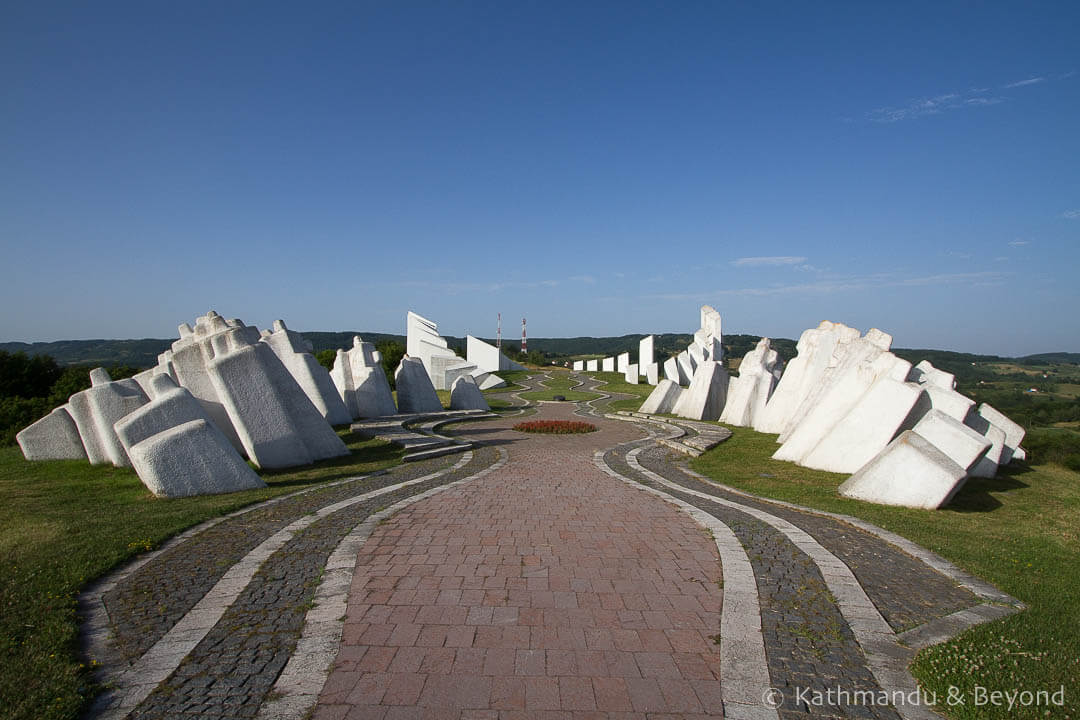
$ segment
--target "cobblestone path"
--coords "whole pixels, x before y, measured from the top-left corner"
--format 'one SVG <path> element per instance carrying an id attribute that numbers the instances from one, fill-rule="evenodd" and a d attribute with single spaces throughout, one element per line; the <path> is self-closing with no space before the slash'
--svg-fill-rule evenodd
<path id="1" fill-rule="evenodd" d="M 893 696 L 916 688 L 905 668 L 916 650 L 969 625 L 1015 611 L 1017 602 L 911 543 L 858 521 L 755 498 L 696 476 L 680 454 L 656 442 L 679 431 L 674 426 L 604 415 L 611 400 L 600 381 L 580 374 L 578 389 L 603 395 L 587 403 L 528 403 L 512 390 L 503 396 L 516 407 L 497 419 L 442 429 L 478 444 L 466 455 L 428 460 L 286 496 L 195 529 L 83 593 L 84 634 L 112 689 L 99 697 L 89 717 L 176 718 L 549 718 L 930 718 L 930 709 L 903 703 L 814 702 L 831 689 Z M 524 413 L 547 419 L 590 419 L 600 430 L 585 435 L 549 436 L 512 431 Z M 519 381 L 527 390 L 542 389 L 543 373 Z"/>

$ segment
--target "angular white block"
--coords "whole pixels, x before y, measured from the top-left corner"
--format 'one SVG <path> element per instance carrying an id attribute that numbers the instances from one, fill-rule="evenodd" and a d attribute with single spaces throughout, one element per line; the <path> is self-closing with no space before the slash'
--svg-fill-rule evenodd
<path id="1" fill-rule="evenodd" d="M 445 372 L 447 368 L 463 363 L 465 359 L 458 357 L 454 351 L 449 349 L 447 342 L 437 333 L 437 324 L 411 311 L 407 311 L 407 355 L 421 361 L 434 387 L 438 389 L 448 389 Z"/>
<path id="2" fill-rule="evenodd" d="M 730 377 L 721 363 L 709 360 L 699 365 L 688 389 L 682 393 L 672 412 L 681 417 L 697 420 L 715 420 L 719 419 L 726 401 L 726 395 Z"/>
<path id="3" fill-rule="evenodd" d="M 573 371 L 578 372 L 584 371 L 585 367 L 585 361 L 574 361 L 572 367 Z"/>
<path id="4" fill-rule="evenodd" d="M 444 409 L 433 386 L 424 366 L 420 359 L 405 355 L 395 372 L 395 382 L 397 393 L 397 405 L 399 413 L 417 413 L 438 412 Z"/>
<path id="5" fill-rule="evenodd" d="M 476 366 L 480 372 L 491 373 L 502 371 L 517 371 L 524 370 L 524 367 L 506 357 L 498 348 L 475 337 L 467 334 L 466 341 L 466 353 L 468 362 Z"/>
<path id="6" fill-rule="evenodd" d="M 961 422 L 970 414 L 975 403 L 972 399 L 954 390 L 930 384 L 923 385 L 929 399 L 931 407 Z"/>
<path id="7" fill-rule="evenodd" d="M 654 362 L 647 366 L 645 372 L 646 382 L 651 385 L 657 385 L 659 381 L 659 365 Z"/>
<path id="8" fill-rule="evenodd" d="M 493 374 L 483 374 L 475 378 L 478 386 L 482 391 L 506 386 L 507 382 L 498 376 Z"/>
<path id="9" fill-rule="evenodd" d="M 68 410 L 68 406 L 64 405 L 55 409 L 49 414 L 17 433 L 16 438 L 26 460 L 87 459 L 87 455 L 82 443 L 77 426 Z"/>
<path id="10" fill-rule="evenodd" d="M 456 379 L 451 387 L 450 410 L 489 410 L 490 408 L 474 379 L 470 376 L 463 376 Z"/>
<path id="11" fill-rule="evenodd" d="M 273 332 L 264 332 L 260 340 L 269 346 L 326 421 L 332 425 L 349 424 L 353 418 L 326 369 L 318 362 L 312 353 L 312 345 L 299 333 L 288 329 L 283 320 L 279 319 L 273 322 Z"/>
<path id="12" fill-rule="evenodd" d="M 641 413 L 660 414 L 672 412 L 679 398 L 684 391 L 678 384 L 671 380 L 665 379 L 660 381 L 656 387 L 639 409 Z"/>
<path id="13" fill-rule="evenodd" d="M 920 435 L 910 430 L 902 433 L 870 462 L 839 486 L 840 495 L 876 503 L 926 509 L 936 509 L 948 503 L 963 484 L 966 476 L 965 470 Z"/>
<path id="14" fill-rule="evenodd" d="M 655 362 L 654 357 L 654 335 L 649 335 L 639 341 L 639 359 L 638 363 L 640 376 L 646 376 L 647 369 Z"/>
<path id="15" fill-rule="evenodd" d="M 914 431 L 927 440 L 966 471 L 973 467 L 991 446 L 990 440 L 942 411 L 932 409 L 924 415 L 914 427 Z"/>
<path id="16" fill-rule="evenodd" d="M 988 439 L 992 446 L 979 458 L 974 466 L 969 470 L 969 474 L 974 477 L 991 478 L 995 477 L 1001 464 L 1005 452 L 1006 432 L 993 424 L 986 422 L 983 430 L 971 425 L 970 422 L 964 422 Z M 967 420 L 974 418 L 982 420 L 981 416 L 974 414 Z"/>
<path id="17" fill-rule="evenodd" d="M 176 426 L 196 420 L 204 420 L 212 422 L 202 406 L 188 390 L 178 386 L 168 375 L 158 374 L 147 384 L 151 394 L 149 402 L 116 422 L 114 426 L 117 436 L 126 450 L 148 438 Z"/>
<path id="18" fill-rule="evenodd" d="M 769 338 L 762 338 L 753 350 L 745 355 L 740 363 L 738 376 L 731 378 L 726 402 L 720 421 L 730 424 L 745 427 L 753 425 L 755 417 L 763 411 L 776 383 L 776 377 L 773 372 L 780 360 L 776 351 L 771 349 Z"/>
<path id="19" fill-rule="evenodd" d="M 615 358 L 613 357 L 603 358 L 602 365 L 602 370 L 605 372 L 615 372 Z"/>
<path id="20" fill-rule="evenodd" d="M 364 342 L 359 336 L 354 336 L 352 348 L 348 351 L 338 350 L 334 366 L 329 374 L 352 418 L 368 418 L 392 415 L 397 412 L 392 393 L 381 362 L 381 358 L 373 343 Z"/>
<path id="21" fill-rule="evenodd" d="M 90 372 L 92 387 L 73 395 L 69 400 L 69 407 L 91 464 L 101 464 L 110 463 L 119 467 L 131 467 L 131 462 L 113 427 L 115 422 L 147 403 L 149 399 L 136 382 L 130 380 L 110 381 L 107 372 L 100 367 Z"/>
<path id="22" fill-rule="evenodd" d="M 586 368 L 587 372 L 594 372 L 598 371 L 599 364 L 598 366 L 599 361 L 594 359 L 587 361 Z"/>
<path id="23" fill-rule="evenodd" d="M 681 384 L 681 378 L 676 358 L 672 357 L 666 360 L 663 365 L 663 370 L 664 378 L 672 381 L 677 384 Z"/>
<path id="24" fill-rule="evenodd" d="M 693 376 L 696 365 L 688 351 L 684 350 L 676 356 L 676 361 L 679 373 L 679 381 L 680 385 L 688 385 Z"/>
<path id="25" fill-rule="evenodd" d="M 144 484 L 157 496 L 174 497 L 223 493 L 266 487 L 264 483 L 243 460 L 220 431 L 203 418 L 171 427 L 144 440 L 129 449 L 133 466 Z"/>
<path id="26" fill-rule="evenodd" d="M 622 353 L 616 356 L 616 372 L 625 373 L 630 363 L 630 352 Z"/>
<path id="27" fill-rule="evenodd" d="M 797 462 L 806 467 L 840 473 L 854 473 L 886 447 L 901 430 L 914 426 L 925 410 L 917 407 L 924 393 L 919 384 L 902 382 L 885 376 L 878 379 L 842 419 L 838 421 L 813 449 Z M 918 417 L 910 417 L 914 410 Z"/>
<path id="28" fill-rule="evenodd" d="M 638 372 L 638 365 L 633 363 L 628 365 L 624 375 L 625 381 L 630 384 L 639 384 L 639 380 L 640 376 Z"/>
<path id="29" fill-rule="evenodd" d="M 1024 439 L 1026 432 L 1024 428 L 988 404 L 983 402 L 978 409 L 978 415 L 999 428 L 1005 432 L 1004 451 L 1000 464 L 1008 464 Z"/>
<path id="30" fill-rule="evenodd" d="M 281 468 L 309 464 L 318 460 L 350 454 L 343 442 L 267 344 L 250 341 L 250 335 L 237 327 L 210 337 L 213 356 L 207 363 L 206 371 L 249 459 L 261 468 Z"/>
<path id="31" fill-rule="evenodd" d="M 954 375 L 935 368 L 929 361 L 924 360 L 915 365 L 909 378 L 910 381 L 928 385 L 947 390 L 953 390 L 956 386 L 955 376 Z"/>

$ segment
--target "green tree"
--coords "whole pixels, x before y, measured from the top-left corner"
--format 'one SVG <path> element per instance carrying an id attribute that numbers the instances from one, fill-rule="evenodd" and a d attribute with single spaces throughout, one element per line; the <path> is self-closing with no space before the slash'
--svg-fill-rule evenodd
<path id="1" fill-rule="evenodd" d="M 394 373 L 402 358 L 406 352 L 406 348 L 402 343 L 395 341 L 389 340 L 377 344 L 376 349 L 380 352 L 382 359 L 382 366 L 392 389 L 396 388 Z"/>
<path id="2" fill-rule="evenodd" d="M 337 349 L 327 349 L 317 352 L 315 355 L 316 360 L 324 367 L 328 370 L 332 370 L 336 360 Z"/>

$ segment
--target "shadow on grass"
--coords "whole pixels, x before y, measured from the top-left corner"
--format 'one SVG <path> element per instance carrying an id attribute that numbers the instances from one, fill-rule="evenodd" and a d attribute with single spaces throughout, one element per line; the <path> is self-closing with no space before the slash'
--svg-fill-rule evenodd
<path id="1" fill-rule="evenodd" d="M 1029 484 L 1022 481 L 1016 477 L 1032 471 L 1025 463 L 1001 469 L 995 478 L 969 478 L 954 498 L 943 510 L 959 513 L 981 513 L 992 512 L 1003 507 L 1003 503 L 994 496 L 994 494 L 1029 488 Z"/>
<path id="2" fill-rule="evenodd" d="M 298 468 L 289 468 L 257 471 L 266 482 L 276 487 L 302 486 L 316 482 L 327 482 L 365 474 L 397 464 L 404 453 L 402 449 L 389 443 L 373 444 L 370 439 L 351 433 L 346 433 L 342 437 L 350 451 L 349 455 L 323 460 L 311 465 Z"/>

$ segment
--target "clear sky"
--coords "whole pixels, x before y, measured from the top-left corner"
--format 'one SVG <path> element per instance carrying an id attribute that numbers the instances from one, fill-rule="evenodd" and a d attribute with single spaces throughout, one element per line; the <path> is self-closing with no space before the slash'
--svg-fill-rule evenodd
<path id="1" fill-rule="evenodd" d="M 403 332 L 409 308 L 437 322 L 444 334 L 493 336 L 500 310 L 507 338 L 516 336 L 523 315 L 532 337 L 693 331 L 703 302 L 721 311 L 726 331 L 793 337 L 824 319 L 891 332 L 897 345 L 1007 354 L 1080 349 L 1080 3 L 542 2 L 140 2 L 6 2 L 0 10 L 0 340 L 165 337 L 209 309 L 265 327 L 280 316 L 294 329 Z"/>

